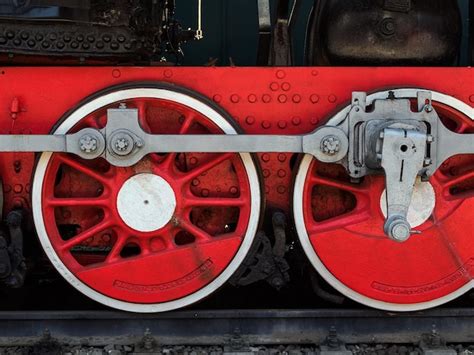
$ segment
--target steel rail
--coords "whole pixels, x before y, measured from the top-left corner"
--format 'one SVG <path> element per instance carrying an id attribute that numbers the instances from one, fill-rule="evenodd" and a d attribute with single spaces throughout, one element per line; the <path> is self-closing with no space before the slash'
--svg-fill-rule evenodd
<path id="1" fill-rule="evenodd" d="M 0 312 L 0 346 L 18 346 L 29 345 L 42 340 L 46 329 L 51 338 L 61 343 L 74 344 L 87 344 L 91 346 L 101 346 L 109 344 L 131 344 L 140 340 L 148 331 L 160 345 L 184 345 L 207 346 L 228 344 L 234 342 L 256 346 L 261 345 L 290 344 L 322 344 L 333 326 L 336 330 L 338 336 L 345 344 L 375 343 L 386 343 L 401 344 L 418 343 L 425 334 L 430 334 L 434 326 L 440 336 L 448 343 L 474 343 L 474 308 L 465 309 L 441 309 L 412 313 L 390 313 L 373 310 L 304 310 L 212 310 L 182 311 L 159 314 L 136 314 L 108 311 L 40 311 Z"/>

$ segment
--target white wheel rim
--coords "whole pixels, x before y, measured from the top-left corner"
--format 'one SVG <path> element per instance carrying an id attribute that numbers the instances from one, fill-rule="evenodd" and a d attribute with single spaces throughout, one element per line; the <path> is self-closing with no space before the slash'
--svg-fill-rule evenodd
<path id="1" fill-rule="evenodd" d="M 299 240 L 307 257 L 318 273 L 333 287 L 342 294 L 355 301 L 368 306 L 382 310 L 402 312 L 414 311 L 432 308 L 443 304 L 455 299 L 468 291 L 474 287 L 474 280 L 471 280 L 462 287 L 448 295 L 431 301 L 411 304 L 401 304 L 385 302 L 373 299 L 365 296 L 355 291 L 348 287 L 335 277 L 325 266 L 315 251 L 309 238 L 305 225 L 303 210 L 303 191 L 305 183 L 313 157 L 307 154 L 301 162 L 295 181 L 293 200 L 293 209 L 295 224 Z M 474 121 L 474 109 L 465 103 L 450 96 L 437 92 L 432 92 L 432 101 L 441 103 L 451 107 L 470 118 Z M 417 92 L 423 89 L 399 89 L 392 90 L 397 98 L 416 98 Z M 349 112 L 350 106 L 346 107 L 329 120 L 329 124 L 336 125 L 343 121 Z M 372 94 L 367 97 L 367 103 L 371 104 L 374 100 L 386 98 L 390 91 L 383 91 Z"/>
<path id="2" fill-rule="evenodd" d="M 42 212 L 42 191 L 46 170 L 53 153 L 43 153 L 39 158 L 35 172 L 32 187 L 32 209 L 36 230 L 42 246 L 49 259 L 62 276 L 75 288 L 90 298 L 105 305 L 122 310 L 141 313 L 152 313 L 172 310 L 184 307 L 203 299 L 219 288 L 230 278 L 240 265 L 249 251 L 255 236 L 259 222 L 261 203 L 261 195 L 257 171 L 251 155 L 246 153 L 241 153 L 240 156 L 249 180 L 251 201 L 251 211 L 247 231 L 236 254 L 227 267 L 210 283 L 196 292 L 182 298 L 172 301 L 154 304 L 140 304 L 121 301 L 107 296 L 92 289 L 76 277 L 64 264 L 55 251 L 47 235 Z M 135 88 L 116 91 L 97 98 L 83 105 L 73 112 L 59 125 L 53 134 L 65 134 L 81 120 L 98 109 L 114 103 L 137 98 L 148 98 L 172 101 L 188 107 L 202 114 L 215 124 L 226 134 L 237 134 L 236 130 L 232 126 L 220 113 L 204 103 L 192 97 L 185 94 L 165 89 L 143 88 Z"/>

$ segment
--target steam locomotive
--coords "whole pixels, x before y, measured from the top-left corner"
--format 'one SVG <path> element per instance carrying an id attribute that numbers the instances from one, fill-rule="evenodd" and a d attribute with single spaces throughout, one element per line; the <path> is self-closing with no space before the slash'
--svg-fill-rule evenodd
<path id="1" fill-rule="evenodd" d="M 72 288 L 103 305 L 132 312 L 161 312 L 189 306 L 226 287 L 244 294 L 258 284 L 261 298 L 270 300 L 279 291 L 297 305 L 304 289 L 314 301 L 340 303 L 347 299 L 378 309 L 403 312 L 438 307 L 467 293 L 474 287 L 474 97 L 472 29 L 466 24 L 474 4 L 443 0 L 315 0 L 308 15 L 303 13 L 301 0 L 258 0 L 254 3 L 255 33 L 258 38 L 254 66 L 182 66 L 187 43 L 214 35 L 206 26 L 205 0 L 197 0 L 196 20 L 191 29 L 177 20 L 190 4 L 176 4 L 174 0 L 0 0 L 0 217 L 0 281 L 2 290 L 17 289 L 61 275 Z M 295 60 L 295 25 L 307 21 L 303 67 Z"/>

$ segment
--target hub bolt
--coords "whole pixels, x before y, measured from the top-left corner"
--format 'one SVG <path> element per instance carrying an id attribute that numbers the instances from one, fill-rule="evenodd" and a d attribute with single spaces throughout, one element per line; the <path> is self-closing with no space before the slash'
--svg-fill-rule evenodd
<path id="1" fill-rule="evenodd" d="M 130 144 L 129 140 L 126 138 L 120 138 L 115 141 L 115 146 L 117 150 L 117 151 L 121 152 L 125 152 L 128 148 Z"/>
<path id="2" fill-rule="evenodd" d="M 88 134 L 81 137 L 79 142 L 81 151 L 87 153 L 94 153 L 97 149 L 98 142 L 96 138 L 91 135 Z"/>
<path id="3" fill-rule="evenodd" d="M 331 135 L 323 138 L 321 144 L 321 149 L 324 154 L 332 156 L 337 154 L 340 150 L 341 143 L 338 137 Z"/>

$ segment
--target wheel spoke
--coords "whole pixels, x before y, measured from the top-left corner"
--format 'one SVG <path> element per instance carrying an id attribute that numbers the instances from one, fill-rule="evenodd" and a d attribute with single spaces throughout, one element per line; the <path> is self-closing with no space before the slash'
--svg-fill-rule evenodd
<path id="1" fill-rule="evenodd" d="M 363 222 L 367 220 L 371 217 L 369 210 L 365 209 L 361 209 L 358 211 L 353 211 L 324 221 L 318 222 L 313 222 L 313 224 L 306 229 L 310 237 L 316 234 L 322 233 L 343 228 L 345 227 Z"/>
<path id="2" fill-rule="evenodd" d="M 474 170 L 470 171 L 469 171 L 461 175 L 455 177 L 446 182 L 445 183 L 445 188 L 448 189 L 460 184 L 461 184 L 471 179 L 474 179 Z"/>
<path id="3" fill-rule="evenodd" d="M 456 128 L 456 133 L 461 134 L 465 132 L 467 130 L 473 127 L 471 125 L 464 121 L 462 121 Z"/>
<path id="4" fill-rule="evenodd" d="M 104 219 L 103 221 L 73 237 L 62 245 L 61 248 L 64 251 L 70 250 L 73 247 L 98 234 L 102 232 L 113 225 L 110 220 Z"/>
<path id="5" fill-rule="evenodd" d="M 195 116 L 192 114 L 188 114 L 184 116 L 184 121 L 177 134 L 187 134 L 195 121 Z M 163 161 L 162 161 L 161 165 L 167 168 L 169 168 L 174 162 L 176 158 L 179 153 L 177 152 L 173 152 L 175 153 L 169 153 Z"/>
<path id="6" fill-rule="evenodd" d="M 220 154 L 212 158 L 208 161 L 185 173 L 184 174 L 183 178 L 186 182 L 187 181 L 191 180 L 206 172 L 225 161 L 231 159 L 234 153 L 226 153 L 224 154 Z"/>
<path id="7" fill-rule="evenodd" d="M 88 207 L 93 206 L 104 207 L 108 207 L 110 204 L 110 200 L 102 197 L 97 198 L 49 198 L 45 199 L 45 204 L 51 207 Z"/>
<path id="8" fill-rule="evenodd" d="M 200 241 L 202 241 L 206 242 L 211 240 L 212 236 L 200 228 L 191 223 L 189 220 L 183 219 L 181 221 L 180 219 L 179 227 L 183 230 L 191 234 L 195 237 Z"/>
<path id="9" fill-rule="evenodd" d="M 88 176 L 101 183 L 105 186 L 108 186 L 110 182 L 109 181 L 106 176 L 79 162 L 72 157 L 65 154 L 60 154 L 56 156 L 61 162 L 78 171 Z"/>
<path id="10" fill-rule="evenodd" d="M 121 260 L 121 258 L 120 254 L 122 250 L 127 244 L 130 238 L 130 235 L 129 235 L 120 228 L 115 228 L 115 232 L 117 236 L 117 239 L 106 258 L 105 263 L 112 263 Z"/>
<path id="11" fill-rule="evenodd" d="M 309 179 L 309 183 L 312 185 L 322 185 L 350 192 L 356 194 L 367 194 L 367 189 L 362 186 L 340 181 L 322 177 L 318 175 L 312 175 Z"/>
<path id="12" fill-rule="evenodd" d="M 138 111 L 138 119 L 139 123 L 144 130 L 148 130 L 148 132 L 150 132 L 150 128 L 147 119 L 147 114 L 146 116 L 148 106 L 146 101 L 143 100 L 136 103 L 136 107 Z"/>
<path id="13" fill-rule="evenodd" d="M 202 198 L 194 196 L 190 196 L 183 199 L 184 205 L 190 207 L 223 207 L 221 208 L 230 207 L 242 207 L 247 203 L 244 199 L 240 197 L 236 198 L 222 198 L 216 197 Z"/>

